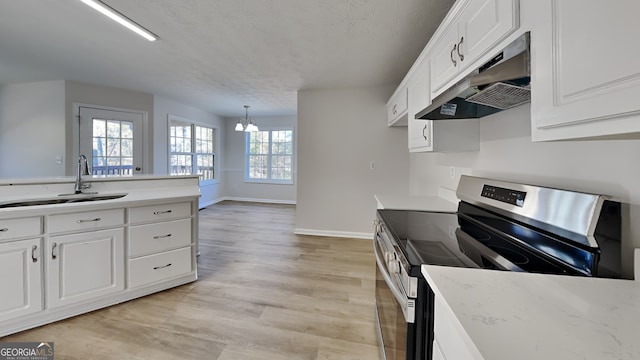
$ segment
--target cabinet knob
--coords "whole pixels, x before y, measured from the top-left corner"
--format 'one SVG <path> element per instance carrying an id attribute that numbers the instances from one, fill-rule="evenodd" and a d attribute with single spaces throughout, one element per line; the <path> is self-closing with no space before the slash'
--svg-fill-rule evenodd
<path id="1" fill-rule="evenodd" d="M 464 61 L 464 56 L 461 52 L 461 45 L 463 44 L 464 38 L 465 37 L 461 37 L 460 41 L 457 45 L 457 53 L 460 60 L 460 61 Z M 455 49 L 455 46 L 454 47 Z"/>
<path id="2" fill-rule="evenodd" d="M 9 231 L 9 228 L 2 228 L 1 230 L 0 228 L 0 232 L 5 232 Z"/>
<path id="3" fill-rule="evenodd" d="M 52 245 L 52 249 L 51 254 L 53 260 L 57 259 L 57 243 L 54 242 Z"/>
<path id="4" fill-rule="evenodd" d="M 32 255 L 32 260 L 34 263 L 38 261 L 37 252 L 38 245 L 33 245 L 32 248 L 32 252 L 31 257 Z"/>
<path id="5" fill-rule="evenodd" d="M 454 52 L 458 51 L 457 50 L 457 44 L 454 44 L 454 45 L 450 53 L 450 57 L 452 62 L 454 66 L 457 66 L 457 62 L 454 58 Z"/>
<path id="6" fill-rule="evenodd" d="M 423 130 L 422 129 L 422 134 L 424 138 L 425 141 L 429 139 L 428 138 L 426 134 L 425 133 L 426 129 L 427 131 L 427 124 L 425 124 Z"/>

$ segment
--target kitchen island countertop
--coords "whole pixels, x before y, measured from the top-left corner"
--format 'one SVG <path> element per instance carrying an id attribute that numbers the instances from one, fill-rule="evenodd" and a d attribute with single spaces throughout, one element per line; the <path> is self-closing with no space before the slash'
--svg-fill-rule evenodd
<path id="1" fill-rule="evenodd" d="M 577 277 L 422 265 L 422 272 L 437 296 L 443 299 L 450 317 L 457 320 L 453 325 L 464 342 L 477 359 L 505 360 L 522 359 L 554 359 L 573 360 L 640 359 L 640 281 Z"/>

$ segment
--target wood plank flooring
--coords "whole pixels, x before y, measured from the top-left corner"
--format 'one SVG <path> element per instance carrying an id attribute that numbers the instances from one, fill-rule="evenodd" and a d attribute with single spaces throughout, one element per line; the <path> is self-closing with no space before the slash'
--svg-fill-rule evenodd
<path id="1" fill-rule="evenodd" d="M 290 360 L 379 359 L 378 347 L 374 324 L 374 259 L 371 240 L 305 236 L 293 235 L 295 223 L 295 206 L 233 202 L 222 202 L 200 211 L 200 235 L 199 281 L 190 284 L 0 339 L 0 341 L 55 341 L 55 360 L 116 359 L 210 359 L 214 360 L 249 359 Z"/>

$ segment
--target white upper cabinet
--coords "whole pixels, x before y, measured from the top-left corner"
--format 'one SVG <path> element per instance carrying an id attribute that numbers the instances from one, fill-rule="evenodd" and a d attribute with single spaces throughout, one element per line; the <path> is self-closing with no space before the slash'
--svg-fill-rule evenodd
<path id="1" fill-rule="evenodd" d="M 409 107 L 408 114 L 408 143 L 410 152 L 450 152 L 473 151 L 479 150 L 479 123 L 477 119 L 467 119 L 438 121 L 415 119 L 415 114 L 431 104 L 429 73 L 429 57 L 418 60 L 407 80 L 408 88 Z"/>
<path id="2" fill-rule="evenodd" d="M 640 132 L 640 49 L 637 45 L 640 32 L 640 2 L 636 0 L 603 1 L 599 0 L 547 0 L 532 2 L 528 15 L 532 24 L 531 36 L 532 56 L 532 140 L 537 141 L 606 136 Z"/>
<path id="3" fill-rule="evenodd" d="M 436 34 L 434 46 L 431 52 L 431 89 L 432 97 L 435 97 L 475 68 L 470 66 L 519 27 L 519 12 L 517 0 L 460 0 L 454 6 L 441 25 L 441 31 Z"/>
<path id="4" fill-rule="evenodd" d="M 431 126 L 431 121 L 427 120 L 415 119 L 415 114 L 430 105 L 431 101 L 429 87 L 429 63 L 427 59 L 419 59 L 414 72 L 410 75 L 407 82 L 408 84 L 408 144 L 409 152 L 432 151 L 433 149 Z"/>
<path id="5" fill-rule="evenodd" d="M 407 126 L 407 112 L 408 104 L 407 91 L 407 87 L 401 84 L 400 86 L 392 96 L 387 104 L 388 120 L 388 126 Z"/>

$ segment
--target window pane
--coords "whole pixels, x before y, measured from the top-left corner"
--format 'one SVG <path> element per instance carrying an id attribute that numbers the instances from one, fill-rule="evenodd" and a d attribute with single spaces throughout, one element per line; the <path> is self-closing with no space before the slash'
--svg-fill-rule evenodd
<path id="1" fill-rule="evenodd" d="M 121 138 L 126 139 L 133 139 L 133 130 L 134 132 L 133 126 L 133 122 L 123 121 L 122 124 L 122 131 Z"/>
<path id="2" fill-rule="evenodd" d="M 214 179 L 214 155 L 215 129 L 196 125 L 187 125 L 174 123 L 170 125 L 170 137 L 169 141 L 170 151 L 170 174 L 175 175 L 187 175 L 196 174 L 200 175 L 200 181 Z"/>
<path id="3" fill-rule="evenodd" d="M 255 180 L 291 181 L 293 172 L 292 169 L 293 164 L 292 160 L 293 150 L 293 132 L 290 130 L 278 130 L 266 131 L 262 131 L 249 133 L 246 138 L 248 142 L 247 149 L 247 178 Z"/>
<path id="4" fill-rule="evenodd" d="M 127 121 L 113 120 L 93 119 L 92 128 L 93 126 L 93 175 L 132 175 L 133 161 L 133 149 L 134 145 L 133 140 L 133 122 Z"/>
<path id="5" fill-rule="evenodd" d="M 133 140 L 126 139 L 122 139 L 124 140 L 121 140 L 121 154 L 124 158 L 124 156 L 128 156 L 132 157 L 133 155 Z"/>

